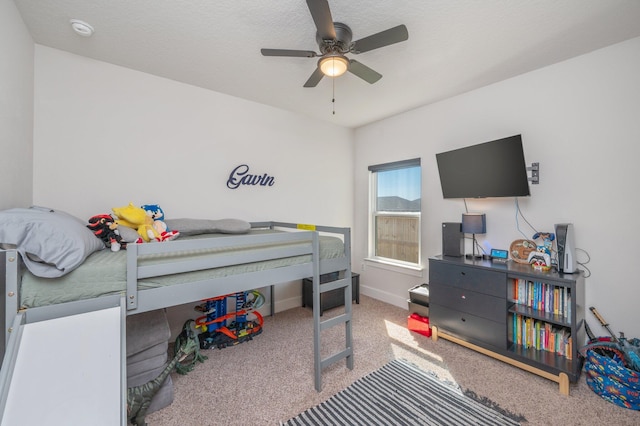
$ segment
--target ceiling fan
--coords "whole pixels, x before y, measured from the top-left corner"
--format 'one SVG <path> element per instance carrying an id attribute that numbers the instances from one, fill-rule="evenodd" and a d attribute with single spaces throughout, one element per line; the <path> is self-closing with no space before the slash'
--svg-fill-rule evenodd
<path id="1" fill-rule="evenodd" d="M 345 24 L 333 21 L 327 0 L 307 0 L 307 4 L 317 29 L 316 40 L 320 50 L 319 54 L 314 51 L 279 49 L 260 49 L 263 56 L 302 57 L 319 57 L 317 67 L 303 87 L 315 87 L 325 75 L 332 77 L 337 77 L 348 71 L 371 84 L 376 82 L 383 76 L 377 72 L 356 60 L 347 58 L 345 54 L 349 53 L 358 54 L 407 40 L 408 32 L 405 25 L 400 25 L 352 42 L 352 30 Z"/>

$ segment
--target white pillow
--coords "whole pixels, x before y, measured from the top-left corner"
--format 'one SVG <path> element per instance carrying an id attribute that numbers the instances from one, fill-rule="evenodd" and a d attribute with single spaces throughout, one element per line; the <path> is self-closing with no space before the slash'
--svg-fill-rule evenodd
<path id="1" fill-rule="evenodd" d="M 77 268 L 91 253 L 105 248 L 104 243 L 91 232 L 83 221 L 65 212 L 41 207 L 17 208 L 0 211 L 0 244 L 16 247 L 27 267 L 34 275 L 47 278 L 59 277 L 68 273 Z"/>

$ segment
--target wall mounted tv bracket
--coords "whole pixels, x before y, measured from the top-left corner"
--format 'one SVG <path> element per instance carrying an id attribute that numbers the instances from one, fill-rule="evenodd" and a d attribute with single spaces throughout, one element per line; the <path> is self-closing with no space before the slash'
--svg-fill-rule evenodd
<path id="1" fill-rule="evenodd" d="M 540 163 L 536 162 L 532 163 L 531 167 L 527 167 L 527 171 L 531 171 L 532 172 L 531 176 L 527 179 L 533 184 L 539 184 L 539 164 Z"/>

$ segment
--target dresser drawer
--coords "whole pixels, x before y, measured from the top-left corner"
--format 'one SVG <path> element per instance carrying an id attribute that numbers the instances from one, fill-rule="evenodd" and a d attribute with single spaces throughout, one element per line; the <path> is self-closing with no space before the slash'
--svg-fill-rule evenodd
<path id="1" fill-rule="evenodd" d="M 455 310 L 467 313 L 494 321 L 504 323 L 506 320 L 506 299 L 452 286 L 442 285 L 432 286 L 431 296 L 431 303 L 435 303 Z"/>
<path id="2" fill-rule="evenodd" d="M 449 285 L 499 297 L 506 298 L 506 282 L 507 278 L 506 273 L 471 267 L 462 267 L 459 265 L 452 265 L 441 262 L 430 262 L 430 269 L 429 274 L 430 280 L 429 285 Z"/>
<path id="3" fill-rule="evenodd" d="M 436 326 L 439 330 L 450 333 L 464 340 L 475 344 L 488 345 L 492 346 L 497 349 L 503 350 L 507 348 L 506 329 L 505 321 L 497 322 L 458 311 L 432 302 L 430 306 L 430 321 L 432 326 Z"/>

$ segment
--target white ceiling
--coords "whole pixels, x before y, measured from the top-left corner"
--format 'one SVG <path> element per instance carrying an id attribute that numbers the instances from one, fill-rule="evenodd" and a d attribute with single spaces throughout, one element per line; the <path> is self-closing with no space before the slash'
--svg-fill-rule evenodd
<path id="1" fill-rule="evenodd" d="M 640 36 L 640 0 L 328 0 L 333 20 L 351 26 L 354 41 L 404 23 L 410 33 L 407 41 L 356 55 L 348 55 L 382 74 L 384 78 L 372 85 L 349 73 L 335 79 L 325 77 L 315 88 L 302 88 L 316 66 L 317 58 L 263 57 L 260 48 L 317 50 L 315 24 L 304 0 L 14 0 L 33 38 L 36 43 L 313 117 L 348 127 L 356 127 L 635 37 Z M 89 38 L 79 36 L 71 30 L 69 19 L 80 19 L 94 26 L 95 34 Z"/>

